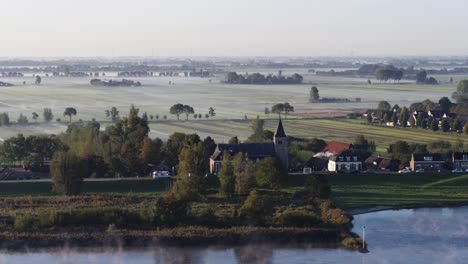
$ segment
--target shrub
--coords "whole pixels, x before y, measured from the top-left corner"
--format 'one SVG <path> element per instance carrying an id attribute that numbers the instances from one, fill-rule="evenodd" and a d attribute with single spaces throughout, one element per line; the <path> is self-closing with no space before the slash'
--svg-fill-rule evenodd
<path id="1" fill-rule="evenodd" d="M 294 208 L 290 206 L 285 209 L 285 210 L 278 212 L 274 215 L 273 221 L 275 225 L 286 227 L 296 226 L 299 227 L 304 227 L 317 225 L 320 221 L 319 217 L 312 212 L 304 208 Z"/>
<path id="2" fill-rule="evenodd" d="M 355 236 L 357 237 L 348 236 L 341 241 L 341 243 L 344 248 L 351 249 L 357 249 L 362 248 L 363 242 L 363 240 L 359 237 Z"/>
<path id="3" fill-rule="evenodd" d="M 321 216 L 322 220 L 323 221 L 328 224 L 337 225 L 345 225 L 350 223 L 352 219 L 346 212 L 341 209 L 337 208 L 336 209 L 330 201 L 323 201 L 320 205 Z"/>
<path id="4" fill-rule="evenodd" d="M 266 223 L 269 219 L 273 211 L 273 204 L 269 196 L 264 195 L 260 195 L 256 190 L 250 192 L 249 196 L 247 198 L 240 209 L 239 214 L 240 218 L 245 221 L 249 224 L 259 224 L 261 225 Z"/>
<path id="5" fill-rule="evenodd" d="M 328 182 L 325 175 L 314 175 L 310 177 L 306 180 L 305 187 L 306 190 L 311 193 L 312 196 L 315 196 L 321 198 L 329 198 L 331 194 L 331 187 Z"/>
<path id="6" fill-rule="evenodd" d="M 180 199 L 173 195 L 169 194 L 167 195 L 158 197 L 156 200 L 154 205 L 142 214 L 143 219 L 154 224 L 159 226 L 163 225 L 168 226 L 172 226 L 180 223 L 181 222 L 186 221 L 187 215 L 188 201 Z"/>
<path id="7" fill-rule="evenodd" d="M 32 229 L 37 227 L 37 222 L 35 218 L 33 216 L 29 215 L 23 215 L 15 217 L 14 223 L 14 227 L 17 229 L 26 230 Z"/>

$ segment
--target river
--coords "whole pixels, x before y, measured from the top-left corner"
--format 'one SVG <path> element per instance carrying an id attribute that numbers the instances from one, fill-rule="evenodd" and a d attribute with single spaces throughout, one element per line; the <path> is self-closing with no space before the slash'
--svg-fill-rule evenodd
<path id="1" fill-rule="evenodd" d="M 0 253 L 0 263 L 33 263 L 37 264 L 48 263 L 160 263 L 217 263 L 337 263 L 441 263 L 445 264 L 456 263 L 468 263 L 468 206 L 457 208 L 430 208 L 380 211 L 355 216 L 354 225 L 354 231 L 361 234 L 364 225 L 366 229 L 366 239 L 369 245 L 369 253 L 363 254 L 357 252 L 331 248 L 327 249 L 306 246 L 288 245 L 253 245 L 231 248 L 220 247 L 200 248 L 172 248 L 160 247 L 148 249 L 113 249 L 103 250 L 73 249 L 65 247 L 61 249 L 49 249 L 44 251 L 4 252 Z"/>

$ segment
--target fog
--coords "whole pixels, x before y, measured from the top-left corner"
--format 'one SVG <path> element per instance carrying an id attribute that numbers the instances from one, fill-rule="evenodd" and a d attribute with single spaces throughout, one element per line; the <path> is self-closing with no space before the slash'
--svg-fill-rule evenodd
<path id="1" fill-rule="evenodd" d="M 331 1 L 309 0 L 299 0 L 288 2 L 277 0 L 235 1 L 231 0 L 169 1 L 141 0 L 137 1 L 111 0 L 94 1 L 90 0 L 76 1 L 45 0 L 41 1 L 17 0 L 3 4 L 0 24 L 4 25 L 1 34 L 0 56 L 12 57 L 21 56 L 177 56 L 341 56 L 384 55 L 468 55 L 467 37 L 468 25 L 465 21 L 468 2 L 462 0 L 438 1 L 395 0 L 391 1 L 357 0 L 335 0 Z"/>

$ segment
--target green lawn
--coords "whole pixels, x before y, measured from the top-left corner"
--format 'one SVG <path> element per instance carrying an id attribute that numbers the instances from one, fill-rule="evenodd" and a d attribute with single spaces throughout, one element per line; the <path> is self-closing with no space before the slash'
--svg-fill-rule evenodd
<path id="1" fill-rule="evenodd" d="M 468 174 L 331 174 L 326 176 L 332 186 L 332 198 L 338 207 L 345 209 L 363 208 L 378 206 L 440 205 L 451 203 L 457 203 L 468 202 Z M 290 192 L 296 190 L 301 184 L 307 176 L 301 175 L 289 176 L 296 177 L 291 183 L 289 187 Z"/>
<path id="2" fill-rule="evenodd" d="M 85 181 L 82 186 L 82 190 L 84 194 L 103 193 L 142 193 L 161 192 L 166 190 L 169 183 L 168 179 L 160 179 L 156 180 L 150 179 L 131 179 L 127 180 L 120 180 L 110 181 L 106 180 L 98 181 Z M 0 196 L 46 196 L 53 195 L 51 182 L 29 182 L 26 180 L 22 182 L 0 182 Z"/>

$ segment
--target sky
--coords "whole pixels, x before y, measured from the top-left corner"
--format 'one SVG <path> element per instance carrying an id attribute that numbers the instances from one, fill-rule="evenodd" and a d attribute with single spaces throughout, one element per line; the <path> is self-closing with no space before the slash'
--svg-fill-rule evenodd
<path id="1" fill-rule="evenodd" d="M 468 1 L 463 0 L 250 0 L 46 0 L 0 0 L 0 57 L 82 57 L 105 56 L 409 56 L 468 56 Z"/>

